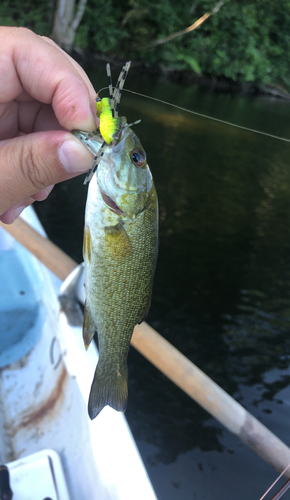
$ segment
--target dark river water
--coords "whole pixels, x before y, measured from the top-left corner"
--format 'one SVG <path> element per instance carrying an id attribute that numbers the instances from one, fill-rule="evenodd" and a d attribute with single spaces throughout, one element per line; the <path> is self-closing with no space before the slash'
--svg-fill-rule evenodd
<path id="1" fill-rule="evenodd" d="M 290 144 L 188 114 L 124 92 L 120 110 L 131 121 L 141 118 L 141 123 L 134 128 L 146 151 L 159 196 L 160 210 L 160 247 L 151 309 L 146 321 L 151 325 L 286 443 L 290 447 Z M 218 423 L 131 347 L 129 355 L 129 402 L 126 415 L 159 500 L 225 499 L 258 500 L 277 476 L 276 472 L 236 437 Z M 132 71 L 126 83 L 128 88 L 234 123 L 290 138 L 290 102 L 219 93 L 194 87 L 183 87 L 145 78 Z M 82 185 L 83 176 L 55 187 L 47 202 L 37 203 L 37 212 L 50 238 L 75 259 L 81 261 L 82 238 L 86 187 Z M 97 90 L 107 84 L 103 64 L 98 72 L 87 70 Z M 289 491 L 283 498 L 290 498 Z"/>

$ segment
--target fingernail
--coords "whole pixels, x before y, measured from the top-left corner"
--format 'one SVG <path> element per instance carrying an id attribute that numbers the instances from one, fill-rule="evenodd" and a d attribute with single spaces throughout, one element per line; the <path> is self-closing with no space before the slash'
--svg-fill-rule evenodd
<path id="1" fill-rule="evenodd" d="M 89 151 L 81 142 L 76 139 L 68 139 L 60 145 L 59 150 L 59 156 L 60 160 L 67 172 L 72 173 L 79 173 L 86 172 L 90 167 L 92 163 L 92 155 Z"/>
<path id="2" fill-rule="evenodd" d="M 26 207 L 27 206 L 21 206 L 17 208 L 16 208 L 13 213 L 14 220 L 19 216 Z"/>
<path id="3" fill-rule="evenodd" d="M 98 119 L 95 114 L 95 118 L 94 116 L 91 110 L 90 110 L 85 119 L 75 120 L 74 121 L 72 127 L 73 129 L 77 129 L 84 130 L 88 132 L 94 131 L 97 127 L 99 119 Z"/>
<path id="4" fill-rule="evenodd" d="M 37 201 L 44 201 L 48 196 L 52 190 L 54 186 L 55 185 L 52 185 L 42 190 L 31 196 L 31 198 L 32 198 Z"/>
<path id="5" fill-rule="evenodd" d="M 48 196 L 51 192 L 54 187 L 54 184 L 48 187 L 43 190 L 46 196 L 48 197 Z"/>
<path id="6" fill-rule="evenodd" d="M 7 224 L 11 224 L 18 218 L 21 213 L 26 207 L 25 205 L 23 206 L 19 206 L 13 207 L 8 210 L 2 214 L 0 218 L 3 223 Z"/>
<path id="7" fill-rule="evenodd" d="M 89 132 L 90 132 L 96 129 L 97 125 L 96 126 L 96 121 L 94 117 L 92 112 L 90 111 L 89 119 L 82 123 L 78 124 L 78 126 L 81 130 L 85 130 Z"/>

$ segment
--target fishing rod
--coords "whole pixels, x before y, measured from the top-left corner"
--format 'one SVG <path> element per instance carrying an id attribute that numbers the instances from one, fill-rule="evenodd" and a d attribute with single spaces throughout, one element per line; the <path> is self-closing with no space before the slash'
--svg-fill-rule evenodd
<path id="1" fill-rule="evenodd" d="M 287 480 L 287 481 L 280 489 L 272 498 L 271 500 L 280 500 L 284 494 L 290 487 L 290 479 Z"/>
<path id="2" fill-rule="evenodd" d="M 289 488 L 290 486 L 290 479 L 288 479 L 284 485 L 280 489 L 271 499 L 272 500 L 279 500 Z M 287 466 L 276 479 L 267 490 L 259 500 L 264 500 L 267 495 L 273 488 L 276 484 L 290 467 L 290 464 L 287 465 Z M 279 496 L 276 495 L 281 495 Z"/>

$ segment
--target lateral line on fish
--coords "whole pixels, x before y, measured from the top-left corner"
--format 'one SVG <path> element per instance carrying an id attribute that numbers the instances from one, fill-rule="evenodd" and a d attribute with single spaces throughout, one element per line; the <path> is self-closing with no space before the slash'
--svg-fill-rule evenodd
<path id="1" fill-rule="evenodd" d="M 282 137 L 276 135 L 254 129 L 236 124 L 220 119 L 207 115 L 188 109 L 160 99 L 149 96 L 124 88 L 123 91 L 131 93 L 160 103 L 194 115 L 220 123 L 246 131 L 261 135 L 275 139 L 285 142 L 290 143 L 290 139 Z M 97 92 L 99 93 L 105 90 L 109 87 L 104 87 Z"/>

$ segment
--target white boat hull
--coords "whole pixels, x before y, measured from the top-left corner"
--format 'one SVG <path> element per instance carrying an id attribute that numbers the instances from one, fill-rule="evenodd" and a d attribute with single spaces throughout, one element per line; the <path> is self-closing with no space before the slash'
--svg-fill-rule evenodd
<path id="1" fill-rule="evenodd" d="M 5 260 L 5 252 L 13 252 L 20 255 L 20 260 L 25 262 L 26 284 L 23 277 L 17 283 L 17 276 L 13 278 L 13 286 L 8 285 L 12 291 L 11 306 L 0 335 L 0 342 L 5 346 L 0 353 L 0 458 L 3 464 L 48 448 L 58 453 L 61 460 L 71 500 L 119 500 L 157 500 L 124 416 L 107 407 L 102 412 L 92 423 L 87 415 L 87 403 L 90 387 L 98 357 L 97 350 L 93 344 L 87 353 L 83 345 L 81 328 L 69 326 L 65 314 L 60 312 L 55 289 L 61 284 L 48 270 L 15 241 L 5 236 L 1 229 L 2 244 L 7 250 L 0 250 L 2 257 L 0 264 Z M 29 329 L 22 317 L 16 333 L 17 310 L 29 304 L 33 297 L 36 301 L 31 310 L 31 323 Z M 3 306 L 0 312 L 3 316 L 5 282 L 1 284 L 0 296 Z M 7 281 L 13 269 L 8 272 L 6 266 L 2 273 Z M 10 324 L 14 325 L 13 335 L 8 342 Z M 34 218 L 29 210 L 25 217 Z M 41 332 L 35 331 L 41 323 Z"/>

